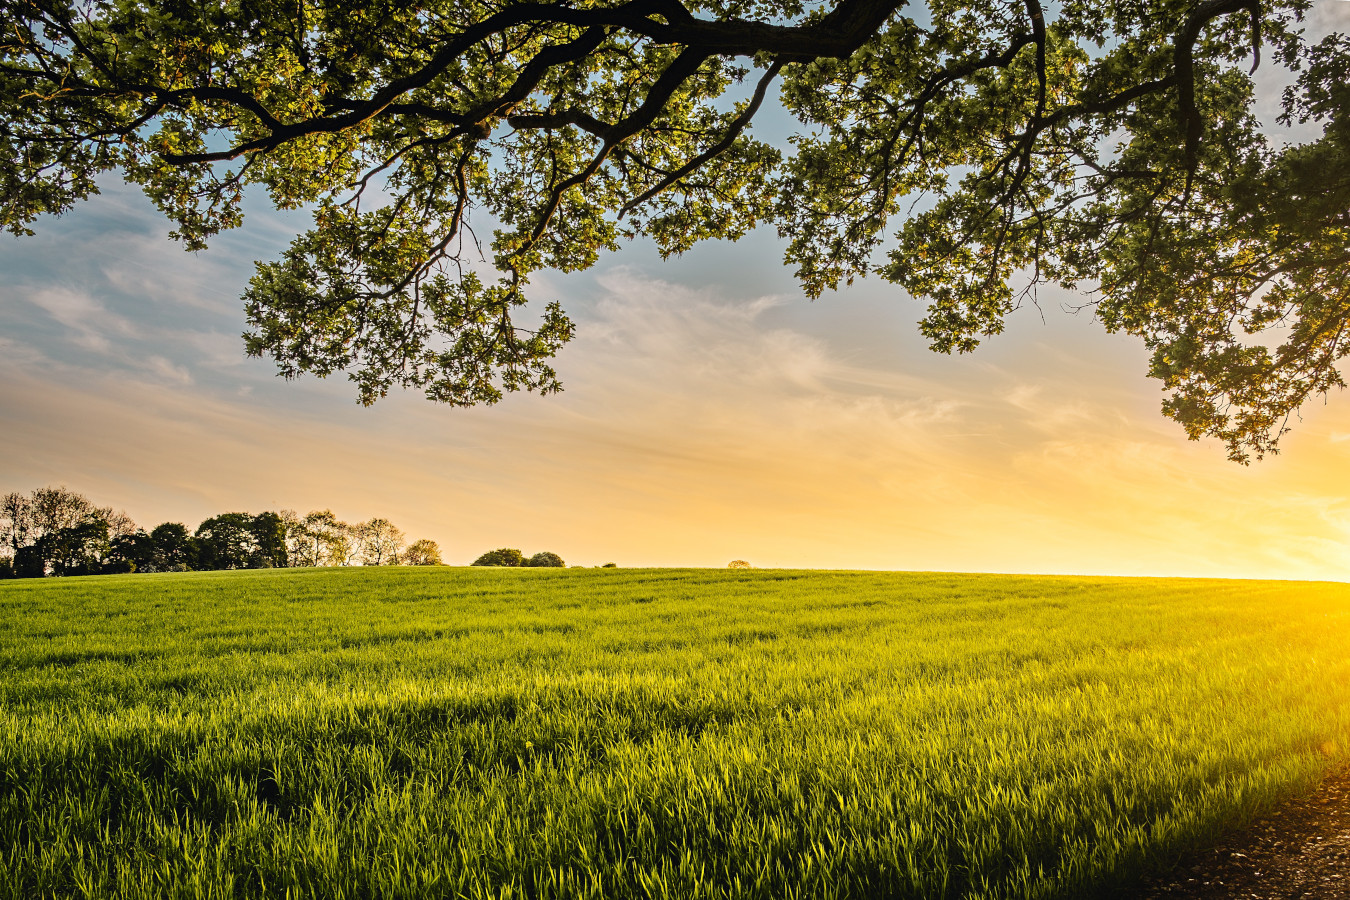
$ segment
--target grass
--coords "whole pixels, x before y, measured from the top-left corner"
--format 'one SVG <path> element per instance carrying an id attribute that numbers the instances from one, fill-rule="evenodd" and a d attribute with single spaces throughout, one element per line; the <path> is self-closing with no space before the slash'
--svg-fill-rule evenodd
<path id="1" fill-rule="evenodd" d="M 1350 756 L 1350 586 L 1301 583 L 750 570 L 490 570 L 450 568 L 219 573 L 10 582 L 0 585 L 0 897 L 1049 898 L 1103 896 L 1314 782 Z"/>

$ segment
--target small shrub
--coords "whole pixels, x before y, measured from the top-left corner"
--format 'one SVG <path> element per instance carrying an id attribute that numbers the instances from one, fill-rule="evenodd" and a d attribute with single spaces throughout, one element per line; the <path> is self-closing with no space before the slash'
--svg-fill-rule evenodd
<path id="1" fill-rule="evenodd" d="M 564 567 L 567 565 L 559 555 L 545 550 L 535 554 L 525 561 L 524 565 L 532 567 Z"/>
<path id="2" fill-rule="evenodd" d="M 524 557 L 519 549 L 501 548 L 485 553 L 472 563 L 473 566 L 495 566 L 518 567 L 524 565 Z"/>
<path id="3" fill-rule="evenodd" d="M 607 568 L 617 568 L 616 563 L 612 562 L 607 562 L 600 567 Z"/>
<path id="4" fill-rule="evenodd" d="M 754 567 L 747 561 L 738 559 L 737 560 L 733 560 L 728 564 L 728 568 L 733 569 L 750 569 Z"/>

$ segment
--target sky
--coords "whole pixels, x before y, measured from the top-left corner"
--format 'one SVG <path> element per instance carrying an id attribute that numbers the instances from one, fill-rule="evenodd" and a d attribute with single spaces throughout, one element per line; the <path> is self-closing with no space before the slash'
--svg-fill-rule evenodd
<path id="1" fill-rule="evenodd" d="M 166 520 L 195 524 L 222 511 L 331 509 L 347 521 L 389 517 L 412 538 L 434 538 L 448 563 L 465 564 L 495 546 L 558 552 L 569 564 L 637 566 L 724 566 L 734 558 L 774 567 L 1350 579 L 1350 395 L 1306 406 L 1278 455 L 1245 467 L 1228 462 L 1219 442 L 1192 442 L 1160 412 L 1160 384 L 1145 377 L 1148 355 L 1137 338 L 1107 334 L 1088 312 L 1070 312 L 1084 297 L 1047 291 L 972 356 L 931 354 L 916 329 L 923 305 L 892 285 L 873 279 L 810 303 L 781 262 L 782 243 L 765 229 L 734 244 L 712 243 L 665 262 L 642 241 L 627 245 L 586 273 L 535 277 L 534 296 L 560 299 L 579 329 L 555 363 L 566 390 L 557 396 L 514 394 L 494 407 L 462 410 L 432 404 L 413 391 L 362 408 L 344 378 L 281 380 L 269 361 L 244 357 L 241 295 L 257 259 L 274 259 L 306 221 L 250 202 L 244 226 L 192 255 L 166 237 L 170 227 L 138 191 L 114 178 L 101 183 L 103 194 L 59 219 L 40 219 L 33 238 L 0 237 L 0 493 L 58 483 L 127 512 L 146 529 Z M 1350 2 L 1322 0 L 1315 24 L 1350 27 Z"/>

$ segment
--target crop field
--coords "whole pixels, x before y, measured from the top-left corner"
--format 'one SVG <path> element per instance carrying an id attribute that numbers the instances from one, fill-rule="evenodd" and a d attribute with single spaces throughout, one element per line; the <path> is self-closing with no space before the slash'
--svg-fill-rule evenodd
<path id="1" fill-rule="evenodd" d="M 0 897 L 1039 898 L 1111 896 L 1139 876 L 1312 784 L 1350 757 L 1350 586 L 1310 583 L 797 571 L 386 568 L 238 572 L 58 579 L 0 583 Z"/>

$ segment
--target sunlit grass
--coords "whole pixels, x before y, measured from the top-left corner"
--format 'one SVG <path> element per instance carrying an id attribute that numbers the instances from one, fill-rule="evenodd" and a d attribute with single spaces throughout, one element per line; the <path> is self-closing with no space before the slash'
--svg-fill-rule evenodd
<path id="1" fill-rule="evenodd" d="M 1350 587 L 1330 584 L 786 571 L 381 569 L 109 577 L 0 584 L 0 897 L 666 897 L 1051 898 L 1102 894 L 1309 784 L 1350 755 Z"/>

